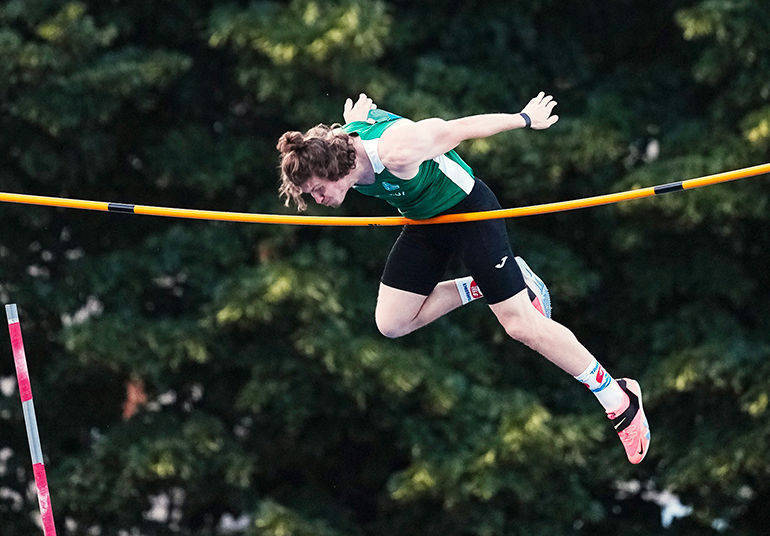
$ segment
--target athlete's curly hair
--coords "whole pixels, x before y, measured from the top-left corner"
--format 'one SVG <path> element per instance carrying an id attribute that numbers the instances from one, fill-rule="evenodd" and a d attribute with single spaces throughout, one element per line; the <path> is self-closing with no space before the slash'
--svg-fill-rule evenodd
<path id="1" fill-rule="evenodd" d="M 332 181 L 336 181 L 346 175 L 356 166 L 356 152 L 350 135 L 339 129 L 340 125 L 336 123 L 329 126 L 320 123 L 303 134 L 297 131 L 286 132 L 280 138 L 276 147 L 280 154 L 281 183 L 279 187 L 279 196 L 285 199 L 285 206 L 290 206 L 292 201 L 296 203 L 299 211 L 305 210 L 307 206 L 302 196 L 301 187 L 307 180 L 314 176 Z"/>

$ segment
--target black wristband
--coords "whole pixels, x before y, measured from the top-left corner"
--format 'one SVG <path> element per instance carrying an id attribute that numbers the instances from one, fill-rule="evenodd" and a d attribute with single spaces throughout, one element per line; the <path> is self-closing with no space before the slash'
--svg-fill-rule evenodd
<path id="1" fill-rule="evenodd" d="M 526 125 L 524 126 L 529 127 L 531 126 L 531 120 L 527 113 L 521 112 L 520 111 L 520 115 L 524 118 Z"/>

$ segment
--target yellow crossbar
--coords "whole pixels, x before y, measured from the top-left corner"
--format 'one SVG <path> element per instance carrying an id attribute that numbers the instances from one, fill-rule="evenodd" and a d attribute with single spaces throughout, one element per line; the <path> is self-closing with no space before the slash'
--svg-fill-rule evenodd
<path id="1" fill-rule="evenodd" d="M 257 223 L 328 226 L 398 226 L 406 224 L 417 225 L 474 221 L 490 219 L 511 218 L 564 211 L 614 203 L 711 185 L 770 173 L 770 163 L 671 183 L 586 198 L 515 208 L 444 215 L 428 219 L 420 220 L 389 216 L 356 217 L 280 215 L 172 208 L 60 198 L 0 192 L 0 201 L 4 202 L 69 208 L 193 219 Z"/>

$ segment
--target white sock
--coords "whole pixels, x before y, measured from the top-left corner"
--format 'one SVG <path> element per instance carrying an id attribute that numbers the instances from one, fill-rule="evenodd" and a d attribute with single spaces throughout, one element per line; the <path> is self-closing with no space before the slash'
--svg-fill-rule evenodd
<path id="1" fill-rule="evenodd" d="M 604 408 L 606 412 L 617 412 L 627 404 L 628 398 L 618 384 L 594 358 L 587 368 L 575 378 L 579 381 L 586 385 L 597 398 Z"/>
<path id="2" fill-rule="evenodd" d="M 477 284 L 470 275 L 462 278 L 458 278 L 454 280 L 463 305 L 464 305 L 476 299 L 483 297 L 483 295 Z"/>

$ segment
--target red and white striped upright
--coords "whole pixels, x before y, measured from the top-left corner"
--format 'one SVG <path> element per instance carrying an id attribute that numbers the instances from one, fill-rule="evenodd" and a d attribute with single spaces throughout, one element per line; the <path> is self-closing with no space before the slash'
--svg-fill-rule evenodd
<path id="1" fill-rule="evenodd" d="M 45 536 L 52 536 L 56 535 L 50 498 L 43 459 L 34 409 L 31 389 L 21 331 L 17 308 L 15 304 L 5 306 L 17 376 L 33 467 L 33 471 L 36 484 L 43 529 Z"/>

